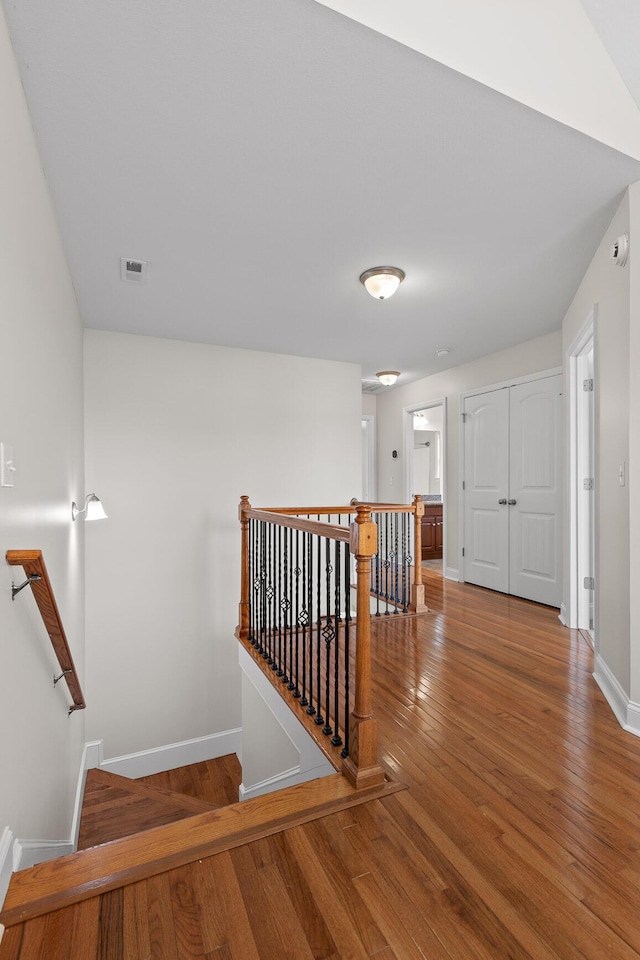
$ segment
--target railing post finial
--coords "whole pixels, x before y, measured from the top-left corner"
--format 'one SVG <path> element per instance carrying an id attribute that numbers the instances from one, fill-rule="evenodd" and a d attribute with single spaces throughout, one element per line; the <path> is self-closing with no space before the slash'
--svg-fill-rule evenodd
<path id="1" fill-rule="evenodd" d="M 238 515 L 241 526 L 241 584 L 239 610 L 238 636 L 242 639 L 247 639 L 249 632 L 249 531 L 249 520 L 245 513 L 252 508 L 247 495 L 241 495 L 238 511 Z"/>

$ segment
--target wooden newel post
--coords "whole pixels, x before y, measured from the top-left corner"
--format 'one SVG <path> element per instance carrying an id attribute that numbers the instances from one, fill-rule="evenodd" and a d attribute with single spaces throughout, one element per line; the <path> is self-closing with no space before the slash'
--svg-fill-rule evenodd
<path id="1" fill-rule="evenodd" d="M 425 603 L 424 594 L 425 587 L 422 578 L 422 519 L 424 515 L 424 505 L 421 495 L 415 494 L 412 503 L 414 510 L 414 569 L 413 586 L 410 607 L 415 612 L 427 612 L 428 608 Z"/>
<path id="2" fill-rule="evenodd" d="M 372 715 L 370 611 L 370 581 L 371 557 L 377 553 L 377 525 L 371 521 L 370 506 L 360 504 L 356 507 L 357 515 L 350 528 L 350 549 L 356 560 L 357 584 L 356 649 L 355 701 L 350 720 L 350 754 L 343 762 L 343 772 L 356 788 L 360 788 L 377 785 L 384 782 L 385 775 L 378 763 L 377 752 L 377 722 Z"/>
<path id="3" fill-rule="evenodd" d="M 252 509 L 248 496 L 241 496 L 238 514 L 241 525 L 241 575 L 239 613 L 239 621 L 237 631 L 238 638 L 244 640 L 248 639 L 249 629 L 249 598 L 250 594 L 249 573 L 249 521 L 245 511 Z"/>

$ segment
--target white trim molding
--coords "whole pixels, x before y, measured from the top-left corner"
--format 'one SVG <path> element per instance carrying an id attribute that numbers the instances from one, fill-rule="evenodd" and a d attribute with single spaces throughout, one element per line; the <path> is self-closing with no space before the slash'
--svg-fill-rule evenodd
<path id="1" fill-rule="evenodd" d="M 95 763 L 96 755 L 95 749 L 91 750 L 92 767 L 98 766 L 103 770 L 133 779 L 152 775 L 179 767 L 232 754 L 239 754 L 241 746 L 241 728 L 235 728 L 225 731 L 189 740 L 157 747 L 127 755 L 105 759 L 102 756 L 102 741 L 86 745 L 91 748 L 99 747 L 99 762 Z"/>
<path id="2" fill-rule="evenodd" d="M 445 579 L 446 579 L 458 582 L 460 579 L 459 573 L 459 569 L 453 567 L 445 566 L 444 569 L 444 575 Z"/>
<path id="3" fill-rule="evenodd" d="M 600 656 L 596 655 L 594 672 L 593 676 L 619 723 L 626 731 L 640 738 L 640 705 L 630 700 L 614 675 Z"/>
<path id="4" fill-rule="evenodd" d="M 299 757 L 299 763 L 284 771 L 277 771 L 273 776 L 251 785 L 240 784 L 239 794 L 241 800 L 261 795 L 322 777 L 334 774 L 335 770 L 303 725 L 284 701 L 246 650 L 240 644 L 239 651 L 239 662 L 242 671 L 270 711 L 275 719 L 296 749 Z"/>
<path id="5" fill-rule="evenodd" d="M 0 838 L 0 907 L 3 905 L 9 885 L 13 869 L 13 855 L 14 837 L 12 832 L 9 827 L 5 827 Z"/>

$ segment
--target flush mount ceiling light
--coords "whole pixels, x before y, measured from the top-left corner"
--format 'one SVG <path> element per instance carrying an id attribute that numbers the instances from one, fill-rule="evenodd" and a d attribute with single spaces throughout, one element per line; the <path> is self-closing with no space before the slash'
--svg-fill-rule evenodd
<path id="1" fill-rule="evenodd" d="M 376 374 L 377 378 L 382 384 L 386 386 L 390 386 L 394 384 L 398 378 L 400 374 L 398 371 L 381 371 Z"/>
<path id="2" fill-rule="evenodd" d="M 365 270 L 359 278 L 371 296 L 377 299 L 386 299 L 394 294 L 405 277 L 405 273 L 399 268 L 387 266 L 383 266 Z"/>
<path id="3" fill-rule="evenodd" d="M 436 356 L 440 358 L 442 358 L 446 356 L 451 352 L 451 348 L 445 347 L 444 348 L 440 348 L 435 351 Z"/>

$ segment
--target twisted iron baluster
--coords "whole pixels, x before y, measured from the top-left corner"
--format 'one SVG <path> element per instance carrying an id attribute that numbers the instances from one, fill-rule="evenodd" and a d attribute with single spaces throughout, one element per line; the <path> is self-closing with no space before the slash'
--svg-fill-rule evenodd
<path id="1" fill-rule="evenodd" d="M 308 706 L 309 701 L 307 697 L 307 672 L 309 648 L 307 633 L 307 625 L 311 631 L 312 615 L 312 593 L 311 589 L 312 575 L 312 565 L 311 534 L 303 533 L 303 549 L 304 565 L 303 588 L 303 598 L 305 616 L 303 624 L 303 644 L 302 655 L 303 659 L 302 672 L 302 693 L 299 704 L 304 707 Z"/>
<path id="2" fill-rule="evenodd" d="M 296 618 L 295 627 L 295 666 L 294 683 L 288 687 L 293 691 L 293 697 L 299 699 L 301 695 L 299 688 L 300 665 L 299 663 L 300 627 L 302 623 L 302 612 L 300 609 L 300 584 L 302 573 L 302 569 L 300 565 L 300 531 L 296 530 L 295 537 L 296 546 L 295 593 Z"/>
<path id="3" fill-rule="evenodd" d="M 346 607 L 346 612 L 344 634 L 344 719 L 343 723 L 344 737 L 344 746 L 341 755 L 345 759 L 349 754 L 350 716 L 350 652 L 351 624 L 352 618 L 351 614 L 350 591 L 349 589 L 349 601 Z M 347 543 L 345 546 L 345 569 L 351 570 L 351 559 L 350 548 Z M 338 730 L 338 723 L 336 718 L 336 730 Z"/>
<path id="4" fill-rule="evenodd" d="M 281 603 L 284 616 L 283 655 L 282 669 L 280 677 L 282 683 L 288 683 L 287 668 L 287 639 L 290 620 L 289 614 L 290 608 L 289 589 L 289 568 L 290 564 L 289 551 L 289 538 L 290 530 L 285 527 L 283 536 L 284 542 L 284 593 Z"/>
<path id="5" fill-rule="evenodd" d="M 399 564 L 398 541 L 398 531 L 399 515 L 396 511 L 391 518 L 392 523 L 393 539 L 394 576 L 395 587 L 394 606 L 393 614 L 399 615 Z"/>
<path id="6" fill-rule="evenodd" d="M 278 580 L 277 603 L 278 629 L 278 651 L 276 676 L 281 677 L 283 673 L 282 664 L 282 624 L 283 604 L 282 581 L 282 536 L 283 528 L 278 526 Z"/>
<path id="7" fill-rule="evenodd" d="M 341 585 L 341 573 L 342 569 L 341 552 L 342 544 L 336 540 L 336 558 L 337 580 L 336 598 L 338 607 L 338 616 L 340 612 L 341 604 L 344 599 L 344 617 L 339 617 L 346 632 L 349 614 L 349 573 L 348 564 L 344 568 L 344 592 Z M 336 630 L 336 636 L 334 654 L 334 733 L 331 742 L 333 746 L 342 746 L 342 739 L 339 734 L 339 701 L 340 655 L 340 631 Z M 345 544 L 345 560 L 348 552 Z"/>
<path id="8" fill-rule="evenodd" d="M 314 718 L 315 725 L 321 725 L 325 722 L 322 713 L 321 686 L 321 665 L 322 643 L 325 628 L 322 627 L 321 603 L 322 597 L 321 577 L 322 547 L 322 540 L 325 539 L 325 557 L 324 576 L 326 585 L 328 576 L 328 572 L 326 558 L 326 549 L 328 549 L 328 541 L 324 538 L 318 537 L 318 622 L 316 656 L 316 714 Z"/>

